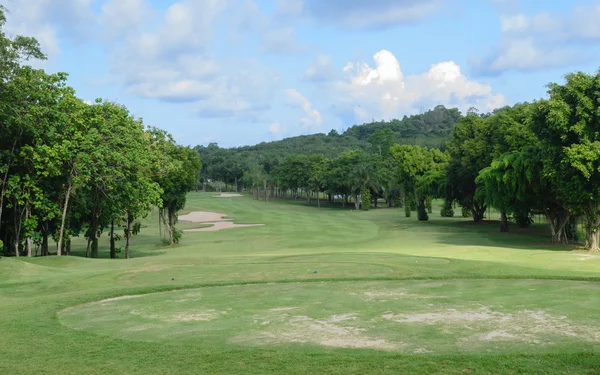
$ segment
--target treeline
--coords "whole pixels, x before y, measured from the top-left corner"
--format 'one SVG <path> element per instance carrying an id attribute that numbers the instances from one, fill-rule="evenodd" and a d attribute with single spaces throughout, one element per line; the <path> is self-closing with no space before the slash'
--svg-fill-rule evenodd
<path id="1" fill-rule="evenodd" d="M 129 257 L 130 238 L 140 230 L 138 219 L 146 215 L 157 205 L 168 236 L 168 244 L 177 243 L 182 233 L 175 228 L 177 212 L 183 208 L 187 193 L 197 185 L 201 165 L 197 151 L 177 145 L 169 134 L 159 129 L 144 126 L 141 119 L 134 117 L 125 106 L 101 100 L 88 104 L 77 98 L 73 89 L 67 85 L 65 73 L 50 74 L 23 64 L 30 59 L 46 59 L 36 39 L 20 36 L 10 38 L 1 31 L 5 22 L 4 9 L 0 8 L 0 254 L 18 256 L 48 255 L 52 253 L 62 255 L 70 253 L 71 238 L 82 235 L 88 240 L 86 256 L 98 257 L 98 239 L 106 229 L 110 238 L 110 257 L 117 258 L 119 249 L 115 246 L 122 233 L 125 240 L 124 257 Z"/>
<path id="2" fill-rule="evenodd" d="M 385 200 L 387 206 L 404 206 L 408 217 L 416 208 L 419 220 L 428 220 L 431 199 L 445 199 L 441 216 L 452 216 L 454 207 L 459 204 L 463 216 L 471 216 L 476 223 L 484 220 L 487 209 L 492 206 L 500 212 L 500 231 L 507 231 L 510 220 L 522 227 L 530 226 L 534 215 L 545 215 L 554 243 L 567 243 L 578 240 L 576 224 L 582 222 L 585 230 L 585 247 L 591 250 L 599 251 L 600 215 L 600 73 L 593 75 L 578 72 L 567 75 L 565 84 L 549 84 L 549 98 L 502 108 L 484 115 L 472 109 L 453 126 L 448 142 L 441 149 L 399 144 L 396 131 L 388 126 L 381 126 L 368 136 L 362 146 L 336 155 L 317 153 L 289 155 L 279 164 L 274 157 L 256 161 L 245 168 L 240 163 L 235 173 L 218 177 L 224 179 L 242 174 L 241 184 L 258 198 L 281 197 L 318 199 L 323 193 L 329 201 L 340 200 L 343 205 L 351 202 L 365 210 L 377 205 L 379 199 Z M 210 171 L 215 166 L 208 164 L 202 172 Z M 223 158 L 223 169 L 232 168 Z"/>
<path id="3" fill-rule="evenodd" d="M 460 113 L 456 108 L 449 109 L 442 106 L 438 106 L 431 110 L 412 116 L 404 116 L 402 120 L 380 121 L 351 127 L 341 134 L 334 129 L 327 134 L 315 134 L 288 138 L 274 142 L 264 142 L 257 145 L 232 148 L 221 148 L 213 142 L 207 146 L 197 146 L 203 165 L 201 177 L 204 187 L 207 182 L 221 183 L 224 187 L 237 186 L 244 173 L 259 165 L 269 174 L 289 156 L 319 154 L 329 158 L 337 157 L 346 151 L 357 150 L 369 151 L 373 144 L 367 140 L 376 132 L 385 129 L 390 129 L 389 136 L 400 144 L 428 146 L 442 149 L 448 138 L 461 117 Z"/>

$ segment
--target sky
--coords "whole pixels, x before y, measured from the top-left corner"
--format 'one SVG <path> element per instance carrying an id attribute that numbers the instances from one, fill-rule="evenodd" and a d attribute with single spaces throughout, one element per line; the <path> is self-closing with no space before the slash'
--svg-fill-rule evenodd
<path id="1" fill-rule="evenodd" d="M 355 124 L 397 118 L 426 111 L 440 104 L 465 111 L 473 106 L 483 113 L 495 108 L 545 97 L 548 82 L 562 83 L 565 74 L 577 71 L 596 73 L 600 65 L 600 0 L 179 0 L 0 0 L 9 10 L 6 34 L 36 36 L 49 60 L 34 65 L 52 73 L 60 71 L 69 73 L 69 83 L 84 101 L 100 98 L 124 104 L 147 124 L 168 130 L 180 144 L 195 146 L 215 142 L 224 147 L 248 145 L 299 135 L 343 130 Z"/>

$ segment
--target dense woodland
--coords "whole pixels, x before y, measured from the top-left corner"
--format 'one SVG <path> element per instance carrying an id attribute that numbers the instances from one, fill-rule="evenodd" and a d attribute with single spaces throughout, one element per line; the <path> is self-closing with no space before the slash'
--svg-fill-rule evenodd
<path id="1" fill-rule="evenodd" d="M 129 257 L 130 238 L 140 230 L 139 220 L 157 206 L 166 232 L 165 241 L 169 244 L 177 243 L 182 233 L 175 228 L 177 212 L 184 207 L 187 193 L 197 185 L 201 165 L 197 151 L 177 145 L 169 134 L 159 129 L 144 126 L 142 120 L 133 116 L 124 105 L 97 99 L 93 104 L 85 104 L 67 84 L 67 73 L 50 74 L 26 65 L 30 59 L 46 59 L 36 39 L 20 36 L 10 38 L 1 31 L 5 21 L 5 10 L 0 9 L 0 255 L 26 256 L 55 254 L 59 255 L 70 254 L 71 237 L 83 236 L 88 240 L 87 257 L 98 257 L 98 239 L 105 231 L 110 238 L 110 257 L 117 258 L 121 249 L 116 247 L 116 239 L 125 238 L 124 257 Z"/>
<path id="2" fill-rule="evenodd" d="M 477 223 L 484 220 L 489 206 L 500 211 L 500 231 L 509 231 L 509 221 L 525 228 L 531 224 L 533 215 L 544 215 L 549 225 L 553 243 L 567 243 L 577 241 L 576 222 L 583 222 L 586 249 L 599 251 L 600 207 L 600 73 L 593 75 L 579 72 L 566 75 L 565 84 L 548 84 L 548 98 L 498 109 L 490 113 L 481 114 L 473 108 L 463 115 L 456 110 L 440 106 L 423 114 L 389 122 L 376 122 L 352 127 L 342 134 L 335 132 L 292 138 L 250 147 L 223 149 L 214 144 L 196 147 L 203 161 L 201 184 L 205 189 L 248 189 L 258 199 L 286 198 L 316 200 L 318 206 L 322 196 L 330 203 L 351 204 L 357 209 L 369 210 L 381 201 L 388 207 L 404 207 L 406 217 L 416 210 L 418 220 L 429 220 L 432 199 L 444 199 L 441 216 L 454 216 L 454 208 L 460 207 L 462 216 L 471 217 Z"/>

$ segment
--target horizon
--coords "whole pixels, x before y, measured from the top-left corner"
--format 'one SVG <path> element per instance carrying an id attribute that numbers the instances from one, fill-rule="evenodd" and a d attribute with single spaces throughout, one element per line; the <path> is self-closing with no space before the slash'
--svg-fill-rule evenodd
<path id="1" fill-rule="evenodd" d="M 51 72 L 69 72 L 69 83 L 83 100 L 92 101 L 98 97 L 125 104 L 135 116 L 143 118 L 145 124 L 168 130 L 178 142 L 192 146 L 216 143 L 221 147 L 242 147 L 303 135 L 344 131 L 354 125 L 414 115 L 441 105 L 465 112 L 470 106 L 486 113 L 496 108 L 545 97 L 548 82 L 562 83 L 564 75 L 573 71 L 596 72 L 600 63 L 600 32 L 596 20 L 600 18 L 600 0 L 557 2 L 510 0 L 401 0 L 373 0 L 367 4 L 357 2 L 302 0 L 217 0 L 160 2 L 156 0 L 61 0 L 59 6 L 37 0 L 2 1 L 8 10 L 5 33 L 37 37 L 49 60 L 32 64 Z"/>

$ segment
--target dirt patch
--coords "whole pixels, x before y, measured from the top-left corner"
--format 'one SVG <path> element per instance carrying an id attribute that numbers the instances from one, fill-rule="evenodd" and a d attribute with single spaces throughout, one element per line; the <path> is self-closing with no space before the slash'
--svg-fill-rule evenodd
<path id="1" fill-rule="evenodd" d="M 433 324 L 441 322 L 450 323 L 450 322 L 454 323 L 475 322 L 495 319 L 496 320 L 506 320 L 511 319 L 511 315 L 497 312 L 493 312 L 486 308 L 482 308 L 480 309 L 460 312 L 454 309 L 449 309 L 443 312 L 422 313 L 412 314 L 386 314 L 382 316 L 385 319 L 400 323 L 416 323 Z"/>
<path id="2" fill-rule="evenodd" d="M 566 316 L 555 316 L 542 311 L 524 310 L 511 313 L 492 311 L 486 307 L 475 310 L 460 311 L 453 309 L 439 312 L 408 314 L 385 314 L 381 318 L 399 323 L 414 324 L 443 324 L 447 326 L 457 325 L 462 330 L 479 332 L 459 340 L 459 342 L 482 341 L 521 341 L 540 344 L 544 342 L 544 337 L 549 335 L 571 337 L 593 342 L 600 341 L 600 328 L 575 324 L 569 321 Z"/>
<path id="3" fill-rule="evenodd" d="M 296 343 L 310 343 L 332 347 L 355 348 L 372 348 L 392 350 L 405 344 L 399 343 L 391 343 L 382 338 L 364 337 L 363 332 L 367 329 L 339 324 L 350 320 L 355 321 L 359 318 L 353 313 L 333 315 L 323 319 L 314 319 L 307 316 L 291 316 L 284 314 L 272 317 L 275 319 L 254 322 L 262 328 L 259 333 L 251 336 L 245 335 L 234 338 L 235 341 L 265 342 L 269 344 L 285 342 Z"/>
<path id="4" fill-rule="evenodd" d="M 582 261 L 596 259 L 599 257 L 596 255 L 585 254 L 579 253 L 575 253 L 575 256 L 576 254 L 578 260 L 584 260 Z"/>
<path id="5" fill-rule="evenodd" d="M 266 224 L 236 224 L 232 222 L 218 222 L 214 223 L 204 223 L 213 225 L 209 227 L 184 230 L 186 232 L 207 232 L 218 231 L 228 229 L 238 228 L 245 227 L 252 227 L 263 226 Z"/>
<path id="6" fill-rule="evenodd" d="M 221 315 L 227 312 L 219 312 L 215 310 L 207 310 L 207 311 L 196 313 L 183 313 L 175 314 L 165 321 L 172 322 L 184 322 L 205 321 L 210 321 L 216 319 Z"/>
<path id="7" fill-rule="evenodd" d="M 222 193 L 213 197 L 218 198 L 225 198 L 238 197 L 242 197 L 243 195 L 235 193 Z"/>
<path id="8" fill-rule="evenodd" d="M 367 291 L 362 293 L 368 300 L 385 298 L 388 299 L 398 299 L 403 298 L 422 299 L 448 298 L 446 296 L 430 295 L 425 295 L 409 293 L 405 291 L 401 290 L 378 290 L 374 291 Z"/>
<path id="9" fill-rule="evenodd" d="M 144 295 L 125 295 L 127 296 L 122 296 L 118 297 L 110 298 L 99 301 L 101 303 L 111 302 L 114 301 L 130 299 L 142 297 Z"/>
<path id="10" fill-rule="evenodd" d="M 269 310 L 275 312 L 282 311 L 287 311 L 291 310 L 298 309 L 298 307 L 282 307 L 278 308 L 273 308 Z"/>

